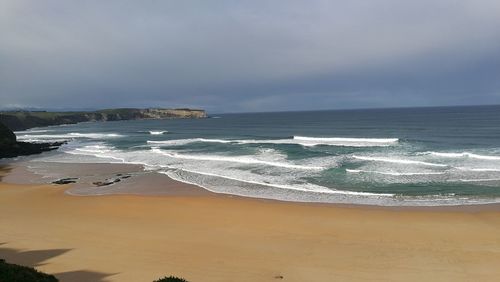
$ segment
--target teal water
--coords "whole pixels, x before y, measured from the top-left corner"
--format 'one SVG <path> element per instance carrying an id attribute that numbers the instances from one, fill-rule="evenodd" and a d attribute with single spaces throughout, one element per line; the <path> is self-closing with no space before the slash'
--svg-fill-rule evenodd
<path id="1" fill-rule="evenodd" d="M 500 201 L 500 105 L 469 107 L 418 108 L 238 114 L 225 114 L 198 120 L 151 120 L 90 123 L 34 129 L 18 133 L 19 139 L 33 141 L 72 140 L 55 153 L 42 156 L 38 160 L 62 162 L 110 162 L 139 163 L 149 170 L 154 170 L 181 181 L 198 185 L 212 191 L 254 197 L 299 201 L 393 205 L 445 205 L 491 203 Z"/>

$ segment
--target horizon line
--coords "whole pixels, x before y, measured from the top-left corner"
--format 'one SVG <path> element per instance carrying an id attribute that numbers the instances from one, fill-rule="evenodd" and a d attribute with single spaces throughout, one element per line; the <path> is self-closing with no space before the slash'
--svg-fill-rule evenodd
<path id="1" fill-rule="evenodd" d="M 366 107 L 340 108 L 318 109 L 307 109 L 277 110 L 255 111 L 218 112 L 210 113 L 211 115 L 226 114 L 245 114 L 268 113 L 304 112 L 338 111 L 374 110 L 408 109 L 421 108 L 447 108 L 470 107 L 491 107 L 500 106 L 500 104 L 476 104 L 474 105 L 445 105 L 423 106 L 400 106 L 378 107 Z M 200 108 L 178 107 L 173 108 L 152 106 L 153 107 L 116 107 L 94 108 L 70 108 L 66 110 L 61 108 L 44 108 L 30 107 L 8 108 L 0 108 L 0 112 L 21 111 L 33 112 L 37 111 L 54 112 L 70 112 L 75 111 L 86 112 L 117 109 L 154 109 L 152 108 L 161 109 L 178 109 L 201 110 L 208 112 L 206 109 Z"/>

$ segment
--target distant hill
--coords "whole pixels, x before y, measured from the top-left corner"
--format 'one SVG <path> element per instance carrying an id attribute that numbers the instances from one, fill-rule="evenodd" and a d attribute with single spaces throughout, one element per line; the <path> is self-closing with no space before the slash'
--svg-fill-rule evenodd
<path id="1" fill-rule="evenodd" d="M 167 109 L 153 108 L 145 109 L 123 108 L 121 109 L 108 109 L 95 111 L 67 112 L 30 111 L 6 111 L 0 112 L 0 121 L 10 129 L 14 131 L 24 130 L 35 127 L 40 127 L 65 124 L 73 124 L 81 122 L 94 121 L 111 121 L 126 120 L 149 119 L 167 119 L 190 118 L 206 118 L 207 114 L 204 110 L 192 109 Z"/>

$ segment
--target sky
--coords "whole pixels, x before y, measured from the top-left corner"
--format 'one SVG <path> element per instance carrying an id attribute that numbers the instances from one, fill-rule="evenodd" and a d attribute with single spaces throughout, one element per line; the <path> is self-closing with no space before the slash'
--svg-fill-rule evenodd
<path id="1" fill-rule="evenodd" d="M 214 113 L 301 110 L 492 104 L 500 104 L 500 0 L 433 0 L 403 1 L 399 0 L 349 1 L 290 0 L 284 1 L 164 1 L 88 0 L 84 1 L 16 0 L 0 0 L 0 108 L 91 109 L 123 107 L 187 107 L 202 108 Z"/>

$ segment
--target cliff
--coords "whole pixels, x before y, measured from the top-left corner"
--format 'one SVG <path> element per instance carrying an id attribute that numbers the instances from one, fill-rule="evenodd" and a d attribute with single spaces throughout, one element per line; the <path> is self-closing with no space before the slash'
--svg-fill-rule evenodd
<path id="1" fill-rule="evenodd" d="M 13 131 L 24 130 L 35 127 L 40 127 L 65 124 L 72 124 L 80 122 L 93 121 L 113 121 L 126 120 L 149 119 L 165 119 L 188 118 L 206 118 L 207 114 L 204 110 L 188 109 L 158 109 L 154 108 L 146 109 L 139 109 L 128 108 L 124 109 L 108 109 L 91 112 L 57 112 L 35 111 L 18 111 L 0 112 L 0 121 Z"/>
<path id="2" fill-rule="evenodd" d="M 56 149 L 62 144 L 61 142 L 51 143 L 35 143 L 17 142 L 15 134 L 9 129 L 4 125 L 0 122 L 0 158 L 7 158 L 14 157 L 22 155 L 27 155 L 36 154 Z"/>

